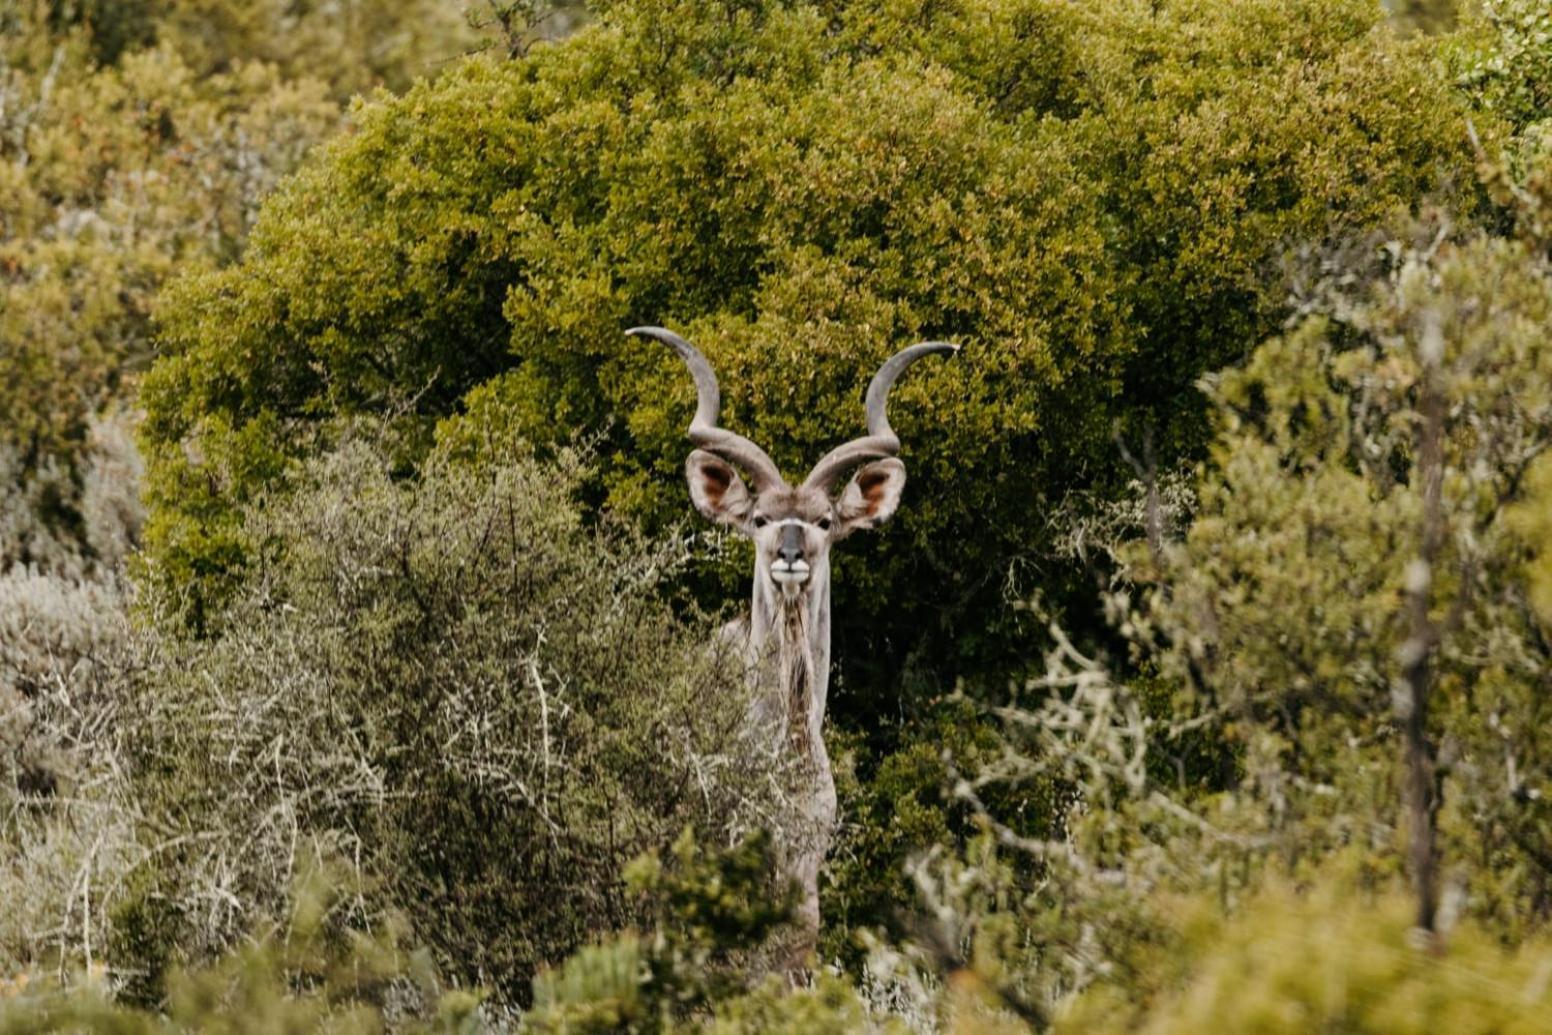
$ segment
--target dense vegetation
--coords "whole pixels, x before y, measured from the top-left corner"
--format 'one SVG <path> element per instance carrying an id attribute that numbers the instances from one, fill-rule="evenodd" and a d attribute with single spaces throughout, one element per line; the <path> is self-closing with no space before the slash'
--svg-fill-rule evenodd
<path id="1" fill-rule="evenodd" d="M 585 16 L 528 2 L 141 3 L 0 0 L 0 652 L 0 1031 L 242 1029 L 632 1031 L 1535 1032 L 1552 1005 L 1552 13 L 1538 0 L 1381 5 L 1367 0 L 950 0 L 944 3 L 599 0 Z M 892 402 L 911 478 L 898 524 L 837 554 L 837 675 L 828 738 L 837 763 L 842 825 L 824 875 L 822 968 L 795 990 L 770 971 L 793 901 L 773 877 L 793 769 L 741 733 L 746 689 L 715 621 L 748 587 L 748 548 L 692 523 L 680 476 L 692 391 L 674 357 L 622 337 L 636 323 L 671 324 L 694 337 L 721 372 L 727 420 L 795 472 L 859 429 L 861 387 L 882 356 L 917 337 L 962 341 L 959 360 L 912 373 Z"/>
<path id="2" fill-rule="evenodd" d="M 386 11 L 411 5 L 362 3 L 288 18 L 279 5 L 185 3 L 154 5 L 54 0 L 8 0 L 0 6 L 0 330 L 6 345 L 0 357 L 0 468 L 41 522 L 14 522 L 0 562 L 49 566 L 84 541 L 81 490 L 93 465 L 94 435 L 133 394 L 126 382 L 153 357 L 152 320 L 157 291 L 172 274 L 231 261 L 239 255 L 263 198 L 317 142 L 341 127 L 342 107 L 330 98 L 388 76 L 404 79 L 425 67 L 427 54 L 365 52 L 365 36 L 349 39 L 347 27 L 376 36 L 362 21 L 394 20 Z M 305 75 L 252 59 L 244 33 L 280 40 Z"/>
<path id="3" fill-rule="evenodd" d="M 191 941 L 215 948 L 241 935 L 253 912 L 282 907 L 299 830 L 315 838 L 314 852 L 357 860 L 364 916 L 399 907 L 417 936 L 459 980 L 522 995 L 539 964 L 560 957 L 589 931 L 621 927 L 638 919 L 619 882 L 624 865 L 692 826 L 719 841 L 781 822 L 780 800 L 770 793 L 781 764 L 738 737 L 745 700 L 729 658 L 706 653 L 703 626 L 674 622 L 657 587 L 678 568 L 678 558 L 619 529 L 586 531 L 571 500 L 575 470 L 510 463 L 471 470 L 429 459 L 414 484 L 393 481 L 385 457 L 359 442 L 306 467 L 287 501 L 249 512 L 244 531 L 269 547 L 261 571 L 223 611 L 219 637 L 159 645 L 129 702 L 127 764 L 144 773 L 141 804 L 154 828 L 196 838 L 149 861 L 134 897 L 121 904 L 152 954 Z"/>
<path id="4" fill-rule="evenodd" d="M 163 358 L 145 385 L 153 503 L 149 556 L 163 579 L 213 591 L 243 563 L 231 506 L 284 476 L 283 456 L 327 446 L 329 420 L 413 399 L 411 439 L 440 418 L 442 437 L 563 443 L 579 433 L 603 435 L 596 500 L 661 532 L 684 516 L 679 470 L 689 390 L 669 355 L 626 342 L 621 327 L 664 322 L 692 335 L 722 371 L 727 417 L 795 471 L 859 428 L 857 396 L 887 351 L 920 337 L 962 340 L 965 360 L 902 385 L 896 422 L 908 444 L 914 501 L 877 551 L 843 558 L 837 612 L 858 713 L 891 712 L 902 686 L 927 694 L 983 661 L 1007 662 L 1005 579 L 1049 555 L 1048 509 L 1072 489 L 1113 488 L 1121 469 L 1111 437 L 1152 431 L 1162 457 L 1193 455 L 1203 444 L 1202 405 L 1191 384 L 1276 327 L 1285 298 L 1273 261 L 1287 242 L 1367 227 L 1417 197 L 1465 195 L 1471 169 L 1460 100 L 1409 43 L 1392 40 L 1373 4 L 1341 1 L 1291 5 L 994 3 L 920 6 L 652 3 L 608 9 L 601 26 L 520 62 L 475 60 L 376 108 L 270 200 L 242 264 L 178 283 L 167 301 Z M 746 577 L 745 554 L 731 553 L 705 599 L 727 599 Z M 944 587 L 924 600 L 924 579 Z"/>

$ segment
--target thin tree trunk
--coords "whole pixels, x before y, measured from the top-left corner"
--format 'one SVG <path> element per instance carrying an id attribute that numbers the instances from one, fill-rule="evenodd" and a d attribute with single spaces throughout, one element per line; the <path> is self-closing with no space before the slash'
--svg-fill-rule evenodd
<path id="1" fill-rule="evenodd" d="M 1416 926 L 1435 935 L 1438 903 L 1438 863 L 1434 823 L 1437 810 L 1434 749 L 1427 737 L 1428 704 L 1434 676 L 1432 663 L 1439 633 L 1430 616 L 1433 576 L 1443 542 L 1444 524 L 1442 508 L 1444 401 L 1439 381 L 1443 347 L 1442 332 L 1435 319 L 1424 328 L 1420 349 L 1423 364 L 1418 435 L 1418 471 L 1423 490 L 1419 552 L 1406 572 L 1406 605 L 1409 628 L 1408 637 L 1400 649 L 1402 687 L 1410 837 L 1409 855 L 1417 901 Z"/>

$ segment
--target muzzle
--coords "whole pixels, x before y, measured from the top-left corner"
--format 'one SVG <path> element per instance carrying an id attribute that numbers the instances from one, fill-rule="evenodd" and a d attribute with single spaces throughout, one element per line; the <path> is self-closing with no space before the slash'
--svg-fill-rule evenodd
<path id="1" fill-rule="evenodd" d="M 796 522 L 783 525 L 776 558 L 771 565 L 772 578 L 785 588 L 798 586 L 806 582 L 810 574 L 810 567 L 804 557 L 804 538 L 802 526 Z"/>

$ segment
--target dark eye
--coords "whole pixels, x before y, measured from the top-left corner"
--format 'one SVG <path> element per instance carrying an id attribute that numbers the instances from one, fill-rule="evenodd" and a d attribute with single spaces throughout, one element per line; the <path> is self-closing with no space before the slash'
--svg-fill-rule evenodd
<path id="1" fill-rule="evenodd" d="M 823 517 L 816 523 L 821 530 L 828 531 L 831 526 L 831 519 L 828 517 Z"/>
<path id="2" fill-rule="evenodd" d="M 753 525 L 757 528 L 764 528 L 768 523 L 768 518 L 760 514 L 753 519 Z"/>

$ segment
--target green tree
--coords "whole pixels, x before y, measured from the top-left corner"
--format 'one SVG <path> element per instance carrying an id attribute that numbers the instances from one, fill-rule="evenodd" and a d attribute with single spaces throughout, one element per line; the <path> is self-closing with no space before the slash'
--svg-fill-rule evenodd
<path id="1" fill-rule="evenodd" d="M 1188 537 L 1171 607 L 1184 625 L 1170 633 L 1211 681 L 1215 703 L 1242 722 L 1241 744 L 1260 740 L 1260 762 L 1368 806 L 1358 814 L 1417 830 L 1419 816 L 1401 818 L 1394 807 L 1419 789 L 1401 790 L 1396 767 L 1402 728 L 1427 706 L 1421 750 L 1453 866 L 1480 859 L 1472 900 L 1510 929 L 1548 915 L 1547 829 L 1539 804 L 1548 655 L 1525 595 L 1523 544 L 1506 516 L 1524 491 L 1527 467 L 1552 439 L 1552 356 L 1544 342 L 1552 317 L 1552 279 L 1541 260 L 1519 243 L 1485 238 L 1451 241 L 1442 227 L 1436 236 L 1374 249 L 1380 270 L 1370 290 L 1333 289 L 1310 303 L 1325 312 L 1260 350 L 1246 371 L 1224 375 L 1214 390 L 1225 408 L 1217 474 L 1204 485 L 1201 512 Z M 1405 660 L 1420 651 L 1427 657 L 1426 688 Z M 1343 272 L 1362 267 L 1362 253 L 1327 260 Z"/>
<path id="2" fill-rule="evenodd" d="M 117 66 L 88 74 L 70 61 L 35 78 L 13 69 L 0 73 L 14 121 L 0 137 L 0 338 L 0 407 L 7 415 L 0 445 L 17 452 L 30 470 L 51 456 L 69 465 L 84 447 L 90 418 L 122 397 L 127 372 L 149 363 L 152 296 L 174 269 L 233 258 L 249 228 L 259 198 L 340 118 L 318 82 L 285 83 L 270 69 L 256 65 L 201 81 L 172 51 L 137 52 Z"/>
<path id="3" fill-rule="evenodd" d="M 1552 11 L 1537 0 L 1485 0 L 1457 46 L 1451 48 L 1452 63 L 1462 87 L 1477 104 L 1503 118 L 1518 131 L 1526 131 L 1552 117 Z"/>
<path id="4" fill-rule="evenodd" d="M 1546 625 L 1552 630 L 1552 544 L 1552 495 L 1552 454 L 1538 460 L 1527 473 L 1527 488 L 1524 501 L 1510 514 L 1513 525 L 1532 551 L 1527 570 L 1532 603 Z"/>
<path id="5" fill-rule="evenodd" d="M 1157 999 L 1128 1001 L 1100 990 L 1069 1005 L 1055 1028 L 1056 1032 L 1170 1035 L 1207 1031 L 1251 1031 L 1276 1035 L 1323 1031 L 1371 1035 L 1412 1035 L 1445 1030 L 1473 1035 L 1530 1035 L 1544 1029 L 1552 1001 L 1548 985 L 1536 976 L 1552 959 L 1545 937 L 1507 951 L 1490 930 L 1470 923 L 1453 933 L 1448 953 L 1426 952 L 1412 936 L 1409 902 L 1397 889 L 1343 869 L 1341 861 L 1321 868 L 1311 888 L 1277 879 L 1229 915 L 1212 899 L 1180 899 L 1166 905 L 1184 936 L 1172 965 L 1181 972 L 1179 984 Z"/>
<path id="6" fill-rule="evenodd" d="M 549 444 L 583 429 L 606 436 L 594 497 L 661 530 L 686 512 L 678 476 L 690 390 L 669 356 L 621 337 L 632 323 L 670 323 L 697 339 L 723 375 L 727 419 L 796 470 L 858 426 L 857 396 L 876 362 L 905 341 L 926 336 L 964 340 L 963 361 L 902 384 L 895 408 L 913 479 L 904 519 L 888 537 L 846 555 L 838 581 L 838 656 L 852 684 L 931 688 L 937 670 L 1007 660 L 1005 582 L 1046 551 L 1046 509 L 1071 489 L 1121 481 L 1110 440 L 1115 423 L 1154 430 L 1161 455 L 1192 451 L 1206 434 L 1192 379 L 1233 359 L 1275 326 L 1286 293 L 1266 271 L 1285 242 L 1367 224 L 1428 191 L 1466 182 L 1459 108 L 1420 44 L 1398 42 L 1372 4 L 1339 0 L 1240 4 L 979 0 L 927 5 L 642 2 L 603 5 L 597 25 L 516 61 L 473 60 L 404 96 L 360 109 L 358 125 L 272 198 L 241 266 L 185 278 L 164 298 L 163 356 L 145 385 L 154 515 L 148 535 L 158 574 L 200 599 L 243 561 L 231 534 L 233 507 L 285 477 L 280 458 L 327 440 L 330 420 L 415 399 L 414 424 L 466 449 L 518 438 Z M 744 581 L 736 550 L 701 569 L 721 600 Z M 864 716 L 879 697 L 840 693 L 836 705 Z"/>
<path id="7" fill-rule="evenodd" d="M 48 540 L 90 555 L 83 501 L 92 428 L 132 402 L 138 376 L 151 362 L 154 297 L 173 274 L 228 264 L 241 252 L 261 199 L 315 144 L 344 125 L 343 98 L 379 82 L 398 87 L 440 68 L 430 56 L 454 57 L 472 37 L 451 3 L 253 3 L 186 0 L 165 4 L 95 0 L 0 0 L 0 415 L 0 467 L 9 472 L 0 490 L 33 500 L 34 530 L 0 547 L 0 569 L 19 563 L 50 570 L 51 552 L 31 545 Z"/>

